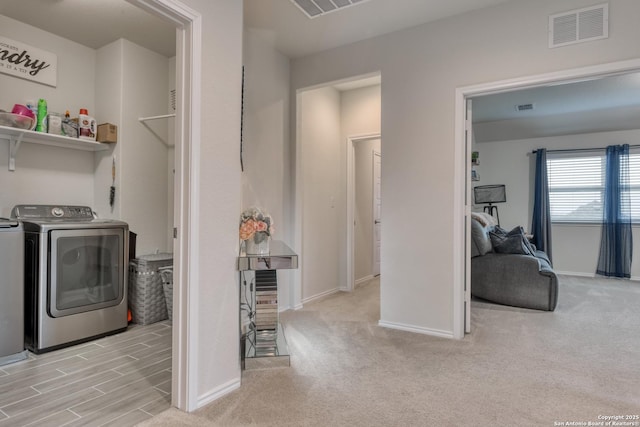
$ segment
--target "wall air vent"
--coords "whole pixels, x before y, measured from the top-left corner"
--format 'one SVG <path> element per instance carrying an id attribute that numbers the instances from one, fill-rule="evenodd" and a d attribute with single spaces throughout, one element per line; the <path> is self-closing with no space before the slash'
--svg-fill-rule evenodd
<path id="1" fill-rule="evenodd" d="M 533 110 L 535 108 L 535 104 L 529 103 L 528 104 L 524 104 L 516 105 L 515 107 L 516 111 L 520 112 Z"/>
<path id="2" fill-rule="evenodd" d="M 171 111 L 176 111 L 176 89 L 171 89 L 169 95 L 169 106 Z"/>
<path id="3" fill-rule="evenodd" d="M 308 18 L 313 18 L 348 7 L 367 2 L 368 0 L 291 0 Z"/>
<path id="4" fill-rule="evenodd" d="M 549 47 L 552 48 L 589 41 L 608 38 L 608 3 L 562 13 L 549 16 Z"/>

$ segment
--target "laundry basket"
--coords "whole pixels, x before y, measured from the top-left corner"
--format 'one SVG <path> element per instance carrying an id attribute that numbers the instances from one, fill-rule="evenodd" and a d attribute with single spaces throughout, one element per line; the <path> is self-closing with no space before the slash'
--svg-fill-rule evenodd
<path id="1" fill-rule="evenodd" d="M 172 318 L 173 296 L 173 267 L 160 267 L 159 271 L 162 281 L 167 311 L 168 318 L 171 322 Z"/>
<path id="2" fill-rule="evenodd" d="M 173 255 L 169 253 L 161 253 L 159 254 L 143 255 L 131 261 L 129 268 L 129 288 L 128 292 L 129 306 L 131 310 L 133 322 L 141 325 L 145 325 L 168 319 L 167 307 L 162 279 L 159 269 L 163 267 L 168 267 L 173 265 Z"/>

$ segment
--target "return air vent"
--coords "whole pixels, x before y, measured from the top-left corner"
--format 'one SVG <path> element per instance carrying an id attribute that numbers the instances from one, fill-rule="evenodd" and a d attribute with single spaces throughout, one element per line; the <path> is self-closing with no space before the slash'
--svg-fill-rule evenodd
<path id="1" fill-rule="evenodd" d="M 332 12 L 348 7 L 367 2 L 368 0 L 291 0 L 308 18 L 313 18 Z"/>
<path id="2" fill-rule="evenodd" d="M 608 38 L 608 3 L 571 11 L 549 16 L 549 47 L 552 48 L 589 41 Z"/>
<path id="3" fill-rule="evenodd" d="M 515 107 L 516 111 L 520 112 L 533 110 L 535 108 L 535 104 L 530 103 L 528 104 L 524 104 L 516 105 Z"/>

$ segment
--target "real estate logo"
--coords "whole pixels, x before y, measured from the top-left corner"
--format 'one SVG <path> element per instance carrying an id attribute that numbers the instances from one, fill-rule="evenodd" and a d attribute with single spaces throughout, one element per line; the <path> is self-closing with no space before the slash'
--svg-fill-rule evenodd
<path id="1" fill-rule="evenodd" d="M 55 87 L 57 83 L 57 55 L 4 37 L 0 36 L 0 73 L 2 73 L 29 80 Z"/>

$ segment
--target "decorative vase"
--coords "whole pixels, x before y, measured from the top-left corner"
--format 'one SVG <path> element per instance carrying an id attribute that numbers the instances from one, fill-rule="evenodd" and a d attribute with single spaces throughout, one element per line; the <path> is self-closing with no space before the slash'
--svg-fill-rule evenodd
<path id="1" fill-rule="evenodd" d="M 266 238 L 259 243 L 255 242 L 254 238 L 249 238 L 251 239 L 245 240 L 245 253 L 248 255 L 265 255 L 269 254 L 269 246 L 270 238 Z"/>

